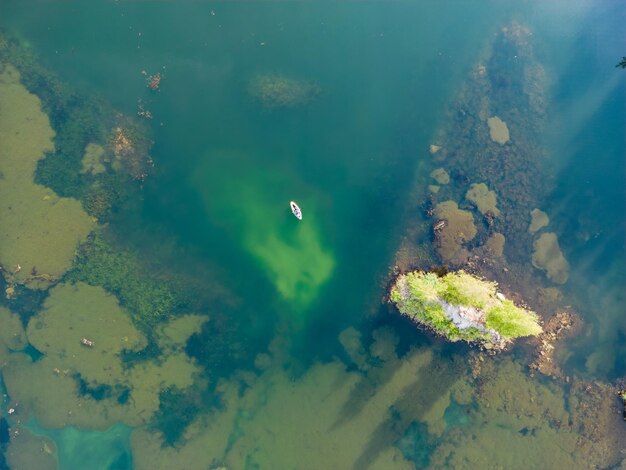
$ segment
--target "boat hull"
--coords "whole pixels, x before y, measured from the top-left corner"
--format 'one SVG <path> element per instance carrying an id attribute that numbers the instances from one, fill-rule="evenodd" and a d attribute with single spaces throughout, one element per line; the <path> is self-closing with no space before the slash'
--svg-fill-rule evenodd
<path id="1" fill-rule="evenodd" d="M 294 201 L 290 201 L 290 207 L 294 216 L 300 220 L 302 220 L 302 212 L 299 206 Z"/>

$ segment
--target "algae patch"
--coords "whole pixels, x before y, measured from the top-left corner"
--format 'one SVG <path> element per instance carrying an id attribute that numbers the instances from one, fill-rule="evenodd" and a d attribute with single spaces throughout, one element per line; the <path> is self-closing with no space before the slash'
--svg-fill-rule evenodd
<path id="1" fill-rule="evenodd" d="M 531 379 L 523 367 L 508 357 L 475 362 L 474 380 L 469 382 L 475 407 L 471 414 L 473 426 L 451 428 L 444 439 L 431 455 L 430 468 L 437 470 L 451 469 L 502 468 L 516 470 L 532 468 L 567 469 L 611 468 L 624 457 L 618 451 L 622 448 L 623 434 L 615 425 L 620 418 L 615 412 L 615 407 L 608 390 L 609 386 L 575 380 L 566 392 L 558 384 Z"/>
<path id="2" fill-rule="evenodd" d="M 47 116 L 42 112 L 39 98 L 28 92 L 20 82 L 20 75 L 14 67 L 5 64 L 0 73 L 0 176 L 0 264 L 11 273 L 11 282 L 28 283 L 30 287 L 47 286 L 50 280 L 58 279 L 71 265 L 77 244 L 87 236 L 95 224 L 77 200 L 58 196 L 51 190 L 33 182 L 37 162 L 53 149 L 52 139 L 54 135 Z M 45 273 L 45 278 L 36 274 Z"/>
<path id="3" fill-rule="evenodd" d="M 70 425 L 91 429 L 106 429 L 118 421 L 133 426 L 148 423 L 159 408 L 161 390 L 176 387 L 182 390 L 191 385 L 199 369 L 182 351 L 188 335 L 195 331 L 197 321 L 179 320 L 186 324 L 174 323 L 164 326 L 158 336 L 168 348 L 155 360 L 137 361 L 131 366 L 123 363 L 122 354 L 126 352 L 137 352 L 146 345 L 146 339 L 133 325 L 127 312 L 119 306 L 117 299 L 100 288 L 78 283 L 58 285 L 52 289 L 41 313 L 30 320 L 27 329 L 28 340 L 44 355 L 36 361 L 24 353 L 10 354 L 2 371 L 4 381 L 11 399 L 20 403 L 17 416 L 23 420 L 32 414 L 45 428 L 59 428 Z M 82 337 L 92 342 L 88 346 L 81 342 Z"/>
<path id="4" fill-rule="evenodd" d="M 50 357 L 63 358 L 61 368 L 66 368 L 79 373 L 85 381 L 97 383 L 114 383 L 124 373 L 119 355 L 123 350 L 138 350 L 146 345 L 145 338 L 136 330 L 127 314 L 119 307 L 117 299 L 109 294 L 105 294 L 101 288 L 79 283 L 75 285 L 61 284 L 53 288 L 42 312 L 30 321 L 27 330 L 28 339 L 38 350 Z M 95 343 L 93 347 L 86 347 L 80 342 L 81 338 L 86 338 Z"/>

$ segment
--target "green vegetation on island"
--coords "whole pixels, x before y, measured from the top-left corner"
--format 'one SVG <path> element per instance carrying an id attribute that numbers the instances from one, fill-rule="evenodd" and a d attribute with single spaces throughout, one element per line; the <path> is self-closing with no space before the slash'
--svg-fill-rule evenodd
<path id="1" fill-rule="evenodd" d="M 496 282 L 485 281 L 463 271 L 451 272 L 439 277 L 436 273 L 416 271 L 399 276 L 392 287 L 390 298 L 402 314 L 452 341 L 462 340 L 480 344 L 489 349 L 501 349 L 517 337 L 538 335 L 542 330 L 535 313 L 516 306 L 497 292 Z"/>

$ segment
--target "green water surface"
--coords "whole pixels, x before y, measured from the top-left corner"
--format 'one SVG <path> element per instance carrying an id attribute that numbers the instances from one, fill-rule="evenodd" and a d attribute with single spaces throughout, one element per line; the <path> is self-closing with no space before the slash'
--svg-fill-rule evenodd
<path id="1" fill-rule="evenodd" d="M 535 5 L 531 2 L 468 1 L 378 2 L 199 2 L 0 1 L 0 25 L 32 47 L 45 65 L 76 90 L 103 97 L 120 111 L 135 116 L 139 99 L 152 114 L 154 172 L 143 184 L 141 199 L 131 201 L 113 217 L 110 229 L 129 249 L 181 272 L 196 273 L 207 286 L 216 278 L 231 294 L 198 313 L 221 320 L 189 344 L 187 350 L 206 370 L 207 390 L 202 413 L 238 409 L 225 427 L 212 430 L 211 442 L 226 439 L 225 453 L 201 461 L 212 468 L 235 461 L 247 469 L 281 468 L 276 462 L 290 462 L 289 451 L 264 436 L 256 448 L 245 439 L 256 440 L 263 427 L 280 429 L 294 415 L 281 416 L 273 402 L 283 400 L 286 409 L 297 410 L 289 398 L 301 393 L 304 408 L 319 405 L 320 413 L 305 414 L 285 436 L 318 429 L 327 404 L 336 430 L 365 413 L 377 420 L 376 407 L 383 408 L 385 417 L 364 442 L 353 467 L 360 470 L 374 464 L 393 446 L 417 469 L 435 465 L 429 458 L 444 430 L 459 432 L 482 424 L 472 418 L 477 404 L 437 401 L 456 386 L 456 377 L 470 368 L 462 359 L 467 349 L 437 345 L 399 320 L 389 319 L 381 303 L 386 275 L 405 228 L 406 217 L 421 217 L 422 201 L 411 200 L 411 184 L 430 155 L 427 149 L 445 116 L 444 110 L 497 31 L 513 19 L 531 25 L 539 45 L 536 56 L 546 65 L 551 85 L 550 126 L 544 134 L 556 189 L 543 208 L 549 212 L 572 267 L 571 282 L 564 288 L 590 327 L 590 333 L 568 345 L 566 369 L 586 376 L 610 379 L 624 375 L 624 123 L 625 75 L 613 68 L 622 54 L 623 12 L 610 0 L 595 10 L 583 2 Z M 59 469 L 74 470 L 88 446 L 102 463 L 82 468 L 130 468 L 135 460 L 126 454 L 132 439 L 127 427 L 114 428 L 103 434 L 72 428 L 49 431 L 34 426 L 31 430 L 56 441 Z M 246 91 L 253 76 L 269 73 L 315 82 L 321 91 L 311 103 L 291 108 L 266 109 Z M 216 385 L 245 369 L 261 374 L 257 355 L 269 351 L 285 365 L 280 372 L 270 370 L 257 383 L 241 379 L 239 394 L 246 404 L 236 402 L 234 387 Z M 382 359 L 367 347 L 395 343 L 371 338 L 379 325 L 395 330 L 400 357 L 414 344 L 421 348 L 415 359 Z M 349 326 L 362 332 L 363 352 L 348 357 L 336 338 Z M 211 346 L 234 336 L 243 353 L 221 356 Z M 319 394 L 351 389 L 346 404 L 335 409 Z M 164 75 L 159 92 L 149 91 L 143 71 Z M 512 442 L 529 434 L 502 423 Z M 300 222 L 289 211 L 289 200 L 296 200 L 304 213 Z M 187 462 L 184 452 L 174 458 L 169 449 L 163 462 Z M 504 468 L 525 468 L 519 462 L 502 459 Z M 360 381 L 350 382 L 357 370 L 368 371 Z M 303 462 L 282 468 L 319 468 Z M 110 447 L 118 449 L 119 459 L 105 455 Z M 137 468 L 150 468 L 149 460 L 140 460 Z M 188 408 L 190 422 L 201 412 Z M 558 439 L 544 429 L 545 440 Z M 339 362 L 347 372 L 334 372 Z M 511 443 L 511 456 L 521 448 Z M 367 367 L 354 357 L 366 357 Z"/>

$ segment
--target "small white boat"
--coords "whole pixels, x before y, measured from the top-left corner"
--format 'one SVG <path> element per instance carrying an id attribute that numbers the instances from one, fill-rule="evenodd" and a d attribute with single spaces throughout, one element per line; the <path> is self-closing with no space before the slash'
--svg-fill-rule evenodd
<path id="1" fill-rule="evenodd" d="M 302 212 L 300 208 L 295 201 L 290 201 L 290 205 L 292 212 L 294 215 L 294 216 L 300 220 L 302 220 Z"/>

